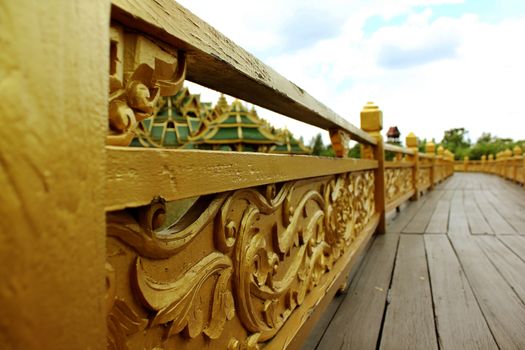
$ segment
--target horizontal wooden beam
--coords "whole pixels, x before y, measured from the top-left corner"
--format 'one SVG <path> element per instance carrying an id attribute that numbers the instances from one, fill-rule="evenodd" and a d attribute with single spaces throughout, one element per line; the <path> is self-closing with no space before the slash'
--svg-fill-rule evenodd
<path id="1" fill-rule="evenodd" d="M 419 153 L 419 158 L 426 159 L 433 159 L 434 157 L 434 155 L 432 154 L 423 153 Z"/>
<path id="2" fill-rule="evenodd" d="M 414 150 L 398 146 L 386 143 L 384 145 L 384 150 L 387 151 L 398 153 L 413 155 L 415 153 Z"/>
<path id="3" fill-rule="evenodd" d="M 293 83 L 243 49 L 205 22 L 172 0 L 112 0 L 112 19 L 120 22 L 127 27 L 135 29 L 154 38 L 165 42 L 187 53 L 187 79 L 202 85 L 228 94 L 298 120 L 327 130 L 334 129 L 343 129 L 350 133 L 353 140 L 374 145 L 378 143 L 375 139 L 340 116 Z"/>
<path id="4" fill-rule="evenodd" d="M 408 192 L 407 193 L 396 198 L 392 201 L 391 202 L 387 202 L 385 210 L 387 213 L 395 209 L 403 203 L 408 200 L 414 195 L 415 191 L 414 189 L 413 189 Z"/>
<path id="5" fill-rule="evenodd" d="M 415 162 L 401 162 L 389 161 L 385 161 L 385 169 L 400 168 L 410 168 L 415 166 Z"/>
<path id="6" fill-rule="evenodd" d="M 106 210 L 115 210 L 127 207 L 134 207 L 150 203 L 154 197 L 159 196 L 167 200 L 174 200 L 279 182 L 377 168 L 377 161 L 346 158 L 336 158 L 290 155 L 278 155 L 259 153 L 182 150 L 115 147 L 107 146 Z"/>

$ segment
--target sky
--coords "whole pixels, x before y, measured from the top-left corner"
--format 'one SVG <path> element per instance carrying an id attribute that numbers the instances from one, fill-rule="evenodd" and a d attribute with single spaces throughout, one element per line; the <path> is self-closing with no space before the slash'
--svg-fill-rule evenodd
<path id="1" fill-rule="evenodd" d="M 398 126 L 403 141 L 408 132 L 413 132 L 420 138 L 435 139 L 438 143 L 447 129 L 463 127 L 469 131 L 468 137 L 474 142 L 484 131 L 497 136 L 525 140 L 525 0 L 268 0 L 263 1 L 243 0 L 177 0 L 181 4 L 268 65 L 353 124 L 359 126 L 359 112 L 368 100 L 376 103 L 383 112 L 383 134 L 392 126 Z M 320 130 L 328 143 L 328 133 L 316 128 L 256 107 L 260 115 L 278 127 L 286 127 L 307 142 Z M 216 101 L 219 94 L 189 83 L 191 93 L 200 93 L 202 101 Z"/>

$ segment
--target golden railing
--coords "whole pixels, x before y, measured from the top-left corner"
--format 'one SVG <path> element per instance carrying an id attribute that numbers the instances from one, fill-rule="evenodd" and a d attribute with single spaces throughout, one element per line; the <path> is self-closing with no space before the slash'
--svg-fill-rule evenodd
<path id="1" fill-rule="evenodd" d="M 481 172 L 495 174 L 502 177 L 520 184 L 525 184 L 525 158 L 522 153 L 522 148 L 518 146 L 515 146 L 512 151 L 509 149 L 497 153 L 495 158 L 493 154 L 481 156 L 481 160 L 470 160 L 466 156 L 463 161 L 456 161 L 454 164 L 454 171 L 461 172 Z"/>
<path id="2" fill-rule="evenodd" d="M 354 126 L 174 2 L 114 0 L 112 10 L 110 68 L 116 86 L 144 86 L 152 95 L 156 89 L 165 95 L 173 94 L 185 78 L 329 131 L 336 158 L 227 152 L 107 147 L 106 209 L 107 213 L 107 261 L 108 347 L 114 349 L 162 348 L 273 349 L 297 348 L 326 305 L 347 278 L 349 270 L 374 233 L 385 233 L 385 214 L 410 198 L 417 199 L 421 193 L 452 174 L 451 162 L 441 154 L 434 155 L 434 148 L 427 147 L 428 154 L 418 153 L 415 135 L 407 138 L 408 149 L 384 144 L 382 137 L 382 112 L 373 104 L 367 104 L 361 113 L 361 129 Z M 108 143 L 115 145 L 126 144 L 129 123 L 122 123 L 121 106 L 138 119 L 147 109 L 148 100 L 138 104 L 140 93 L 128 88 L 121 91 L 128 97 L 110 101 L 110 123 L 117 131 L 108 136 Z M 349 139 L 361 143 L 361 159 L 347 159 Z M 396 153 L 396 160 L 385 162 L 384 150 Z M 149 69 L 148 79 L 140 75 Z M 153 84 L 151 76 L 159 76 Z"/>

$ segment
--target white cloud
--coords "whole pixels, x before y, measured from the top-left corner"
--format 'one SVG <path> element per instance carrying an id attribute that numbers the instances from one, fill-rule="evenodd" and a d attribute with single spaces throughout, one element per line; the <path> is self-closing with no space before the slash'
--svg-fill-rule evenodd
<path id="1" fill-rule="evenodd" d="M 505 138 L 525 139 L 522 129 L 524 90 L 522 86 L 525 79 L 525 47 L 522 35 L 525 31 L 525 17 L 489 24 L 481 22 L 477 16 L 467 14 L 459 18 L 440 17 L 433 19 L 431 9 L 415 11 L 415 6 L 459 2 L 454 1 L 405 0 L 395 1 L 354 1 L 332 0 L 323 2 L 313 1 L 292 2 L 271 1 L 252 3 L 237 1 L 216 2 L 212 1 L 187 2 L 190 9 L 242 46 L 260 56 L 268 64 L 354 124 L 359 126 L 359 110 L 369 100 L 375 101 L 383 109 L 385 130 L 392 125 L 397 125 L 405 136 L 412 130 L 421 137 L 441 139 L 444 130 L 455 127 L 465 127 L 474 141 L 484 130 Z M 344 13 L 346 19 L 341 21 L 339 30 L 327 36 L 321 35 L 309 45 L 299 45 L 293 50 L 283 51 L 282 46 L 289 39 L 280 30 L 297 8 L 318 9 L 321 5 L 324 11 L 332 11 L 334 18 Z M 370 35 L 365 35 L 363 28 L 368 18 L 375 16 L 390 18 L 400 15 L 407 15 L 405 23 L 381 27 Z M 297 134 L 303 134 L 307 141 L 318 129 L 309 129 L 303 125 L 290 122 L 264 111 L 259 113 L 279 127 L 286 125 Z M 216 100 L 216 95 L 205 93 L 202 98 Z M 295 31 L 300 29 L 299 22 L 295 21 Z"/>

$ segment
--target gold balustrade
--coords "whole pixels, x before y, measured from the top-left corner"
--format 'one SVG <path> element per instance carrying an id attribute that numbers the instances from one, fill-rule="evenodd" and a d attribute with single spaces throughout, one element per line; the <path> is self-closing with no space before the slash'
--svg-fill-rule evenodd
<path id="1" fill-rule="evenodd" d="M 382 111 L 373 103 L 366 104 L 361 112 L 359 129 L 172 0 L 112 0 L 111 9 L 100 2 L 61 6 L 22 0 L 6 7 L 17 19 L 0 23 L 6 42 L 1 69 L 7 68 L 3 118 L 13 116 L 12 129 L 4 128 L 0 183 L 3 189 L 2 276 L 7 276 L 0 290 L 4 321 L 0 335 L 16 348 L 183 349 L 211 348 L 233 350 L 298 348 L 335 293 L 345 284 L 351 269 L 364 253 L 373 234 L 385 233 L 385 214 L 410 199 L 415 200 L 454 173 L 453 155 L 429 142 L 424 154 L 417 150 L 417 137 L 411 133 L 406 137 L 407 148 L 384 144 L 382 136 Z M 159 102 L 176 94 L 187 79 L 328 131 L 337 158 L 275 154 L 127 147 L 141 130 L 141 123 L 154 115 Z M 506 154 L 487 160 L 484 166 L 488 171 L 523 180 L 523 156 L 515 149 L 513 158 Z M 361 144 L 361 159 L 347 158 L 350 139 Z M 37 127 L 28 101 L 40 107 Z M 396 153 L 393 161 L 385 161 L 384 151 Z M 29 40 L 14 40 L 24 34 Z"/>

